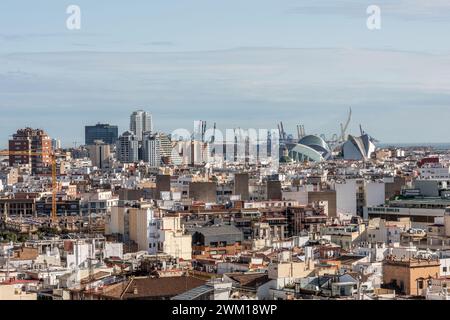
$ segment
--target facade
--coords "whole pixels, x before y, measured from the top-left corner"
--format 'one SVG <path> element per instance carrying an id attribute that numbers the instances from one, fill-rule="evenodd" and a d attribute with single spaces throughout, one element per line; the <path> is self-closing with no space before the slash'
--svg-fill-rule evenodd
<path id="1" fill-rule="evenodd" d="M 172 159 L 174 164 L 193 165 L 202 165 L 210 161 L 211 148 L 210 144 L 202 141 L 190 140 L 185 140 L 181 141 L 175 141 L 173 144 Z"/>
<path id="2" fill-rule="evenodd" d="M 64 200 L 59 200 L 56 205 L 57 215 L 60 216 L 70 215 L 75 216 L 80 216 L 82 212 L 81 207 L 81 203 L 80 199 L 68 199 Z M 35 205 L 36 211 L 37 216 L 51 216 L 52 208 L 51 198 L 46 198 L 48 199 L 43 199 L 36 201 Z"/>
<path id="3" fill-rule="evenodd" d="M 156 177 L 156 182 L 155 180 L 156 185 L 155 196 L 158 200 L 162 198 L 161 196 L 161 192 L 170 192 L 171 190 L 171 176 L 169 175 L 164 175 L 158 174 Z"/>
<path id="4" fill-rule="evenodd" d="M 167 216 L 157 219 L 153 219 L 151 223 L 151 227 L 149 243 L 149 254 L 155 254 L 162 253 L 170 255 L 172 257 L 184 260 L 192 260 L 192 237 L 190 234 L 186 234 L 184 228 L 181 223 L 181 218 L 178 216 Z"/>
<path id="5" fill-rule="evenodd" d="M 326 203 L 326 208 L 325 213 L 330 217 L 336 217 L 337 215 L 337 208 L 336 191 L 334 190 L 325 190 L 321 191 L 312 191 L 307 193 L 308 203 L 320 202 L 321 203 L 325 205 Z"/>
<path id="6" fill-rule="evenodd" d="M 364 213 L 364 207 L 368 206 L 381 205 L 385 204 L 385 183 L 380 180 L 373 181 L 362 178 L 356 179 L 347 179 L 344 181 L 335 183 L 334 187 L 336 191 L 336 197 L 337 213 L 356 215 L 362 217 Z"/>
<path id="7" fill-rule="evenodd" d="M 375 218 L 370 220 L 367 230 L 367 241 L 373 243 L 384 243 L 390 245 L 396 243 L 400 243 L 401 239 L 401 233 L 405 232 L 411 228 L 411 221 L 407 218 L 402 218 L 397 221 L 387 221 L 379 218 Z"/>
<path id="8" fill-rule="evenodd" d="M 234 226 L 228 225 L 216 225 L 212 226 L 197 227 L 186 229 L 192 236 L 192 247 L 194 256 L 207 258 L 213 256 L 234 255 L 242 251 L 241 245 L 243 238 L 242 231 Z"/>
<path id="9" fill-rule="evenodd" d="M 425 180 L 432 179 L 441 179 L 450 180 L 450 167 L 439 163 L 432 163 L 424 166 L 418 169 L 419 174 L 420 178 Z"/>
<path id="10" fill-rule="evenodd" d="M 118 235 L 122 242 L 129 245 L 133 242 L 137 244 L 137 250 L 142 251 L 150 251 L 150 242 L 151 224 L 154 219 L 154 212 L 150 205 L 142 205 L 138 206 L 121 206 L 113 207 L 110 214 L 108 214 L 105 229 L 105 234 Z"/>
<path id="11" fill-rule="evenodd" d="M 235 174 L 234 179 L 234 186 L 233 193 L 234 195 L 238 195 L 240 196 L 240 200 L 249 200 L 249 177 L 248 173 L 242 173 L 238 174 Z"/>
<path id="12" fill-rule="evenodd" d="M 431 260 L 411 258 L 411 259 L 400 260 L 391 258 L 387 258 L 383 263 L 383 282 L 385 286 L 396 290 L 396 293 L 415 296 L 425 295 L 428 282 L 431 278 L 436 278 L 439 276 L 440 268 L 439 260 Z"/>
<path id="13" fill-rule="evenodd" d="M 203 202 L 208 203 L 215 203 L 216 201 L 217 194 L 216 193 L 216 183 L 212 182 L 193 182 L 189 183 L 189 197 L 195 201 Z"/>
<path id="14" fill-rule="evenodd" d="M 268 180 L 267 183 L 267 199 L 270 200 L 282 200 L 281 182 L 276 180 Z"/>
<path id="15" fill-rule="evenodd" d="M 337 213 L 355 215 L 357 215 L 357 191 L 358 187 L 356 179 L 348 179 L 341 183 L 335 183 L 336 197 Z"/>
<path id="16" fill-rule="evenodd" d="M 139 206 L 123 206 L 113 207 L 107 221 L 108 226 L 106 230 L 107 234 L 116 235 L 120 235 L 124 243 L 133 242 L 137 244 L 137 250 L 142 251 L 147 251 L 150 255 L 167 254 L 174 258 L 186 260 L 191 260 L 192 246 L 192 238 L 190 234 L 186 234 L 183 227 L 179 216 L 155 217 L 154 209 L 147 205 Z"/>
<path id="17" fill-rule="evenodd" d="M 170 164 L 172 156 L 172 144 L 168 136 L 162 133 L 153 134 L 149 132 L 145 132 L 143 136 L 142 147 L 142 160 L 147 163 L 153 167 L 158 167 L 163 164 Z"/>
<path id="18" fill-rule="evenodd" d="M 109 163 L 111 154 L 110 149 L 110 144 L 106 143 L 101 140 L 96 140 L 95 139 L 94 144 L 88 146 L 89 152 L 89 156 L 92 162 L 92 165 L 100 169 L 108 169 L 109 167 Z"/>
<path id="19" fill-rule="evenodd" d="M 142 141 L 144 134 L 144 133 L 153 131 L 153 127 L 152 116 L 151 114 L 142 110 L 138 110 L 138 111 L 133 112 L 130 117 L 130 132 L 131 132 L 135 135 L 138 140 L 138 141 Z"/>
<path id="20" fill-rule="evenodd" d="M 11 186 L 17 183 L 18 183 L 19 172 L 17 168 L 11 167 L 7 167 L 9 168 L 0 169 L 0 184 L 4 186 Z"/>
<path id="21" fill-rule="evenodd" d="M 119 138 L 117 142 L 117 159 L 124 163 L 131 163 L 139 161 L 139 143 L 137 137 L 133 133 L 129 132 L 124 132 Z"/>
<path id="22" fill-rule="evenodd" d="M 107 144 L 113 145 L 117 142 L 118 136 L 118 126 L 114 125 L 106 124 L 101 124 L 99 123 L 93 126 L 85 126 L 85 145 L 94 145 L 96 140 L 100 140 Z"/>
<path id="23" fill-rule="evenodd" d="M 435 223 L 436 219 L 443 219 L 446 207 L 450 206 L 450 202 L 448 199 L 436 198 L 420 198 L 416 199 L 394 200 L 383 206 L 369 206 L 364 208 L 364 219 L 371 219 L 379 217 L 388 221 L 396 221 L 400 218 L 410 218 L 412 225 L 412 227 L 426 229 L 428 225 Z"/>
<path id="24" fill-rule="evenodd" d="M 366 228 L 364 224 L 354 225 L 334 226 L 329 226 L 322 228 L 321 233 L 323 235 L 329 236 L 332 243 L 334 243 L 338 245 L 342 248 L 346 250 L 350 249 L 357 244 L 361 243 L 361 242 L 365 241 L 365 234 Z"/>
<path id="25" fill-rule="evenodd" d="M 52 151 L 52 140 L 44 131 L 39 129 L 26 128 L 24 129 L 19 129 L 13 136 L 11 140 L 9 140 L 9 150 L 15 152 L 22 154 L 11 154 L 9 158 L 9 165 L 11 166 L 23 164 L 27 164 L 31 166 L 33 173 L 42 173 L 46 167 L 50 166 L 52 161 L 51 157 Z"/>

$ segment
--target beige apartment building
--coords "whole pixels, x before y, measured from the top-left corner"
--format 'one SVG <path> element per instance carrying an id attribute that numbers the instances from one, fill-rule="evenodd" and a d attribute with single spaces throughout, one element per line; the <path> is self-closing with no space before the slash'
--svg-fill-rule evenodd
<path id="1" fill-rule="evenodd" d="M 383 263 L 383 281 L 384 285 L 396 290 L 396 294 L 401 294 L 415 296 L 420 296 L 425 295 L 428 285 L 428 281 L 439 276 L 440 268 L 440 263 L 438 259 L 434 260 L 416 259 L 404 259 L 400 260 L 392 258 L 388 258 Z"/>

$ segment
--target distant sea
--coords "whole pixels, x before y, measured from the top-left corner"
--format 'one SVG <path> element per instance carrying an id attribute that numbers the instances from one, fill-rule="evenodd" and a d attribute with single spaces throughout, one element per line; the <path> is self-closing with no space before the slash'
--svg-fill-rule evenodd
<path id="1" fill-rule="evenodd" d="M 381 148 L 393 147 L 402 148 L 409 148 L 426 147 L 430 147 L 436 150 L 450 150 L 450 143 L 378 143 L 377 146 Z"/>

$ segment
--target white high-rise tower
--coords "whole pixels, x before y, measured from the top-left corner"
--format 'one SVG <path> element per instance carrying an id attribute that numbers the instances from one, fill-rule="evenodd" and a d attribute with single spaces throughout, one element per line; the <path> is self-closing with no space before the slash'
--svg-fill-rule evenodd
<path id="1" fill-rule="evenodd" d="M 138 111 L 133 112 L 130 117 L 130 131 L 135 134 L 136 138 L 140 141 L 142 141 L 144 132 L 152 132 L 153 130 L 152 115 L 148 112 L 142 110 L 138 110 Z"/>

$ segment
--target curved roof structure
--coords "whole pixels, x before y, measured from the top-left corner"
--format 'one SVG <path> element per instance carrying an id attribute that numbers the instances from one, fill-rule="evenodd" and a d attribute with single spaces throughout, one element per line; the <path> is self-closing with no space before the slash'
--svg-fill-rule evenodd
<path id="1" fill-rule="evenodd" d="M 296 146 L 289 151 L 289 156 L 293 161 L 298 162 L 310 161 L 311 162 L 319 162 L 324 160 L 324 158 L 321 153 L 309 146 L 301 144 L 297 144 Z"/>
<path id="2" fill-rule="evenodd" d="M 360 137 L 356 137 L 349 135 L 348 140 L 344 144 L 342 148 L 343 156 L 344 160 L 365 160 L 371 157 L 372 154 L 375 150 L 375 146 L 373 143 L 371 138 L 366 134 L 365 134 Z"/>
<path id="3" fill-rule="evenodd" d="M 330 153 L 330 149 L 327 143 L 321 137 L 314 135 L 308 135 L 300 139 L 298 143 L 309 147 L 312 148 L 318 152 L 324 157 L 326 157 L 326 155 Z"/>

